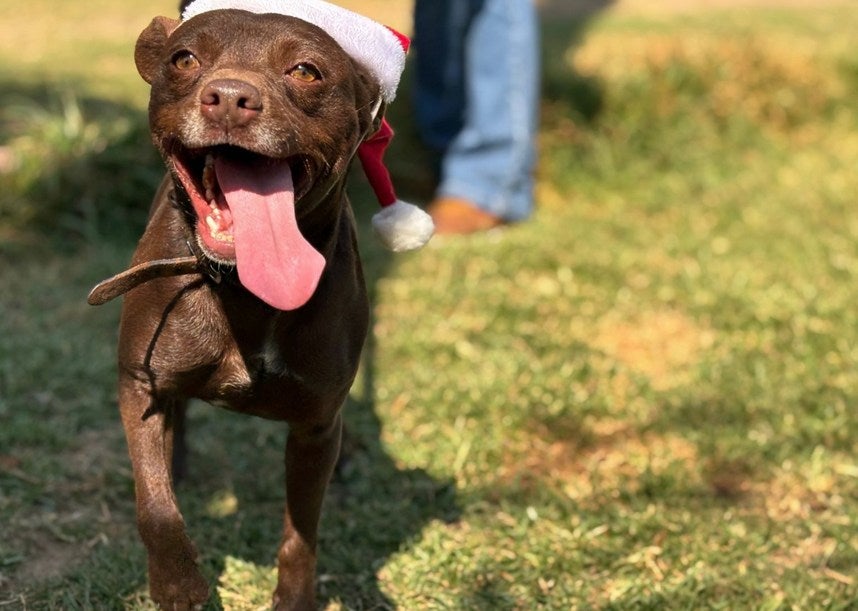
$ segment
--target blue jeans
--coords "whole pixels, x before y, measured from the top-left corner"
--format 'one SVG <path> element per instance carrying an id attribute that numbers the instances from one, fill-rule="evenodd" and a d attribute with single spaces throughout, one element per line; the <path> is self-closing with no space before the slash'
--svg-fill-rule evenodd
<path id="1" fill-rule="evenodd" d="M 533 171 L 536 159 L 535 140 L 537 127 L 540 78 L 538 20 L 533 0 L 416 0 L 414 37 L 416 77 L 414 106 L 420 134 L 426 144 L 442 155 L 438 195 L 465 198 L 487 211 L 508 221 L 519 221 L 529 216 L 533 207 Z"/>

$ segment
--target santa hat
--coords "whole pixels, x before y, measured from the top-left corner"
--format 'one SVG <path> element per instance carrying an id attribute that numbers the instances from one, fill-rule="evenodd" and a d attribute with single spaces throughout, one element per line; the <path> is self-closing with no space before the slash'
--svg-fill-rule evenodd
<path id="1" fill-rule="evenodd" d="M 405 59 L 410 42 L 407 37 L 365 16 L 321 0 L 194 0 L 185 9 L 182 15 L 183 22 L 203 12 L 222 9 L 238 9 L 256 13 L 273 13 L 295 17 L 316 25 L 333 38 L 354 60 L 365 68 L 378 81 L 381 96 L 376 105 L 376 113 L 382 102 L 389 103 L 395 98 L 396 90 L 405 65 Z M 398 252 L 420 248 L 430 239 L 434 231 L 434 225 L 430 216 L 418 207 L 398 199 L 383 160 L 384 154 L 394 132 L 383 118 L 380 129 L 359 146 L 358 155 L 370 184 L 383 209 L 372 217 L 372 225 L 381 242 L 389 249 Z"/>

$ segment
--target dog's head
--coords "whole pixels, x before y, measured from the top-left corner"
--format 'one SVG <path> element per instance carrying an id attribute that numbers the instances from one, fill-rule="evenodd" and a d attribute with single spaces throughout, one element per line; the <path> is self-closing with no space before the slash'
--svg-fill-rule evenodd
<path id="1" fill-rule="evenodd" d="M 380 85 L 323 30 L 298 18 L 228 9 L 209 11 L 182 22 L 160 17 L 153 20 L 136 42 L 135 61 L 141 75 L 151 86 L 149 117 L 152 137 L 173 176 L 179 202 L 184 208 L 202 254 L 220 264 L 237 265 L 242 284 L 280 309 L 292 309 L 261 293 L 269 291 L 306 293 L 295 307 L 312 293 L 318 278 L 325 261 L 301 234 L 322 232 L 335 220 L 343 199 L 341 190 L 350 163 L 360 143 L 378 128 Z M 287 282 L 302 285 L 278 288 L 270 285 Z"/>

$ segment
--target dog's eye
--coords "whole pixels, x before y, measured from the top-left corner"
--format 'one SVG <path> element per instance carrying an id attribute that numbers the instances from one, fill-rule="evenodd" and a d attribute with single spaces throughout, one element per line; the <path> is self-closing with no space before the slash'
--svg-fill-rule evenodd
<path id="1" fill-rule="evenodd" d="M 287 74 L 292 78 L 307 83 L 315 81 L 321 78 L 319 73 L 313 65 L 301 63 L 290 69 Z"/>
<path id="2" fill-rule="evenodd" d="M 200 67 L 200 62 L 190 51 L 182 51 L 174 55 L 172 62 L 175 67 L 182 71 L 189 71 L 194 70 Z"/>

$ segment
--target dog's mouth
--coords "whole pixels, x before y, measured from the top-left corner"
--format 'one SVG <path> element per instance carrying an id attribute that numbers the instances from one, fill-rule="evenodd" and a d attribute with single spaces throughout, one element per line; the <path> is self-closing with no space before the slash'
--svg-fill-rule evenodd
<path id="1" fill-rule="evenodd" d="M 312 296 L 324 266 L 324 259 L 301 234 L 296 221 L 295 202 L 310 190 L 312 179 L 312 166 L 309 159 L 300 155 L 279 159 L 264 156 L 238 147 L 221 145 L 200 149 L 188 149 L 178 146 L 171 147 L 169 159 L 177 178 L 188 197 L 195 218 L 194 226 L 198 244 L 207 257 L 222 264 L 235 265 L 241 282 L 246 288 L 274 307 L 285 310 L 299 308 Z"/>
<path id="2" fill-rule="evenodd" d="M 176 175 L 188 197 L 196 219 L 197 234 L 207 256 L 223 264 L 235 264 L 233 212 L 217 177 L 216 162 L 269 175 L 287 174 L 291 175 L 293 197 L 296 202 L 310 189 L 310 164 L 308 158 L 298 155 L 282 159 L 268 157 L 237 147 L 224 145 L 195 149 L 189 149 L 173 145 L 169 156 Z"/>

